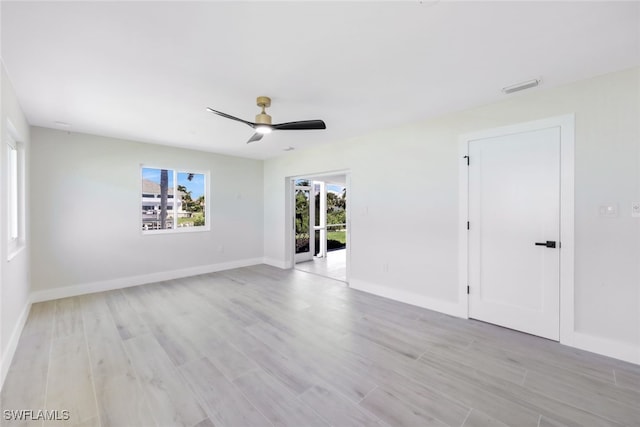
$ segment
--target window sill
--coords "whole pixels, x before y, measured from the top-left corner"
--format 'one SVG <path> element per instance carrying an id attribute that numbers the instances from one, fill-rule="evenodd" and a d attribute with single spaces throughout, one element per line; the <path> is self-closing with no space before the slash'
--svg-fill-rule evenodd
<path id="1" fill-rule="evenodd" d="M 207 232 L 211 231 L 211 227 L 205 226 L 203 227 L 187 227 L 174 229 L 156 230 L 141 230 L 142 235 L 157 235 L 178 234 L 183 234 L 196 233 Z"/>

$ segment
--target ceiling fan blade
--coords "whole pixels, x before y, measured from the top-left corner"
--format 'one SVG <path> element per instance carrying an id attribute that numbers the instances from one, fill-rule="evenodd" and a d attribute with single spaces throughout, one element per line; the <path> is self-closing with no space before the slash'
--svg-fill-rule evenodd
<path id="1" fill-rule="evenodd" d="M 276 130 L 317 130 L 326 129 L 326 124 L 321 120 L 308 120 L 302 121 L 290 122 L 272 125 L 272 128 Z"/>
<path id="2" fill-rule="evenodd" d="M 208 111 L 223 117 L 226 118 L 243 123 L 253 128 L 255 128 L 256 124 L 236 117 L 230 115 L 213 109 L 209 107 L 207 107 L 207 111 Z"/>
<path id="3" fill-rule="evenodd" d="M 255 132 L 247 142 L 248 145 L 249 143 L 261 140 L 263 136 L 263 134 L 261 133 Z"/>

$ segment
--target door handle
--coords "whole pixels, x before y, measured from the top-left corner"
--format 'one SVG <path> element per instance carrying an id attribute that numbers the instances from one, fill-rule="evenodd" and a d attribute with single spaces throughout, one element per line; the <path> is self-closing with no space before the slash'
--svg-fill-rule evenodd
<path id="1" fill-rule="evenodd" d="M 535 245 L 538 246 L 544 246 L 548 248 L 556 248 L 556 242 L 554 241 L 547 241 L 545 242 L 536 242 Z"/>

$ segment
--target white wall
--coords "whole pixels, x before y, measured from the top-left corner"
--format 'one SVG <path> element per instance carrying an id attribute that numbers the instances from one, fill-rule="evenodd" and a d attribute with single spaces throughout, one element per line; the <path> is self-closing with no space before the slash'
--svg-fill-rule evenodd
<path id="1" fill-rule="evenodd" d="M 26 219 L 26 243 L 22 250 L 8 261 L 8 244 L 7 197 L 8 179 L 6 166 L 7 158 L 6 142 L 10 131 L 13 138 L 23 145 L 26 158 L 26 167 L 29 167 L 29 145 L 30 138 L 29 127 L 19 105 L 14 91 L 3 64 L 0 62 L 0 87 L 1 91 L 0 132 L 2 143 L 0 149 L 0 321 L 0 387 L 3 383 L 23 325 L 30 306 L 29 301 L 29 250 L 30 246 L 28 238 L 29 231 L 28 222 L 29 205 L 27 200 Z M 28 174 L 27 176 L 27 192 L 28 190 Z"/>
<path id="2" fill-rule="evenodd" d="M 351 186 L 348 198 L 351 211 L 351 286 L 453 314 L 467 313 L 457 294 L 458 176 L 458 136 L 464 133 L 571 113 L 576 116 L 575 181 L 575 335 L 569 344 L 640 363 L 640 219 L 630 217 L 631 202 L 640 198 L 640 68 L 605 75 L 551 90 L 540 89 L 507 97 L 504 101 L 389 130 L 381 131 L 315 149 L 295 152 L 264 162 L 265 218 L 264 258 L 277 266 L 288 262 L 285 252 L 285 177 L 347 169 L 351 171 Z M 617 218 L 598 217 L 598 206 L 604 202 L 617 202 L 621 213 Z"/>
<path id="3" fill-rule="evenodd" d="M 148 282 L 261 262 L 263 254 L 263 221 L 262 162 L 208 153 L 34 127 L 32 133 L 31 201 L 32 205 L 32 280 L 35 300 L 39 300 Z M 142 235 L 140 222 L 141 200 L 140 164 L 184 170 L 211 171 L 211 232 Z"/>

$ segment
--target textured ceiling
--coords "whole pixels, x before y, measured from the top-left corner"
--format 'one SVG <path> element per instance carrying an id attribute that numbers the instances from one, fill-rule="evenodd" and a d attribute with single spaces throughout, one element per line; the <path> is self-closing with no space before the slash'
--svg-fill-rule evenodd
<path id="1" fill-rule="evenodd" d="M 285 147 L 305 148 L 502 99 L 501 87 L 533 78 L 543 78 L 539 90 L 640 64 L 640 2 L 426 2 L 410 1 L 374 2 L 20 2 L 1 1 L 1 56 L 30 124 L 60 129 L 54 122 L 70 123 L 69 130 L 197 149 L 252 158 L 266 158 L 282 155 Z M 208 106 L 251 121 L 258 112 L 254 99 L 259 95 L 271 96 L 273 123 L 310 119 L 324 119 L 327 131 L 280 131 L 250 145 L 245 144 L 253 130 L 240 123 L 227 120 L 204 111 Z"/>

